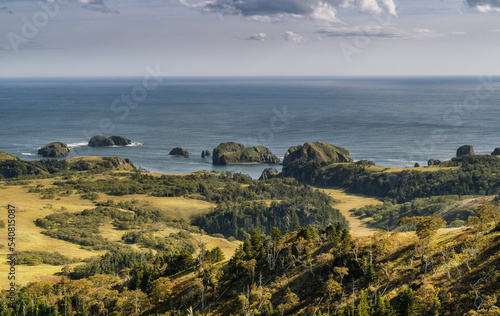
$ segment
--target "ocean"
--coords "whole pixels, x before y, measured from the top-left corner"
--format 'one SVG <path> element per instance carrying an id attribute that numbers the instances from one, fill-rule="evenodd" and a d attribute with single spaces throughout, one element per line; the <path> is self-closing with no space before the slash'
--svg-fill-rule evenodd
<path id="1" fill-rule="evenodd" d="M 249 146 L 264 145 L 281 159 L 290 146 L 316 141 L 323 141 L 349 149 L 354 160 L 371 160 L 377 165 L 393 167 L 411 167 L 416 163 L 426 165 L 429 158 L 444 160 L 454 157 L 457 147 L 466 144 L 473 144 L 476 154 L 490 154 L 500 143 L 498 127 L 500 115 L 500 77 L 390 77 L 224 78 L 162 78 L 159 82 L 149 81 L 144 86 L 144 78 L 0 79 L 0 150 L 16 155 L 25 160 L 41 159 L 37 154 L 37 149 L 51 142 L 60 141 L 68 143 L 72 150 L 69 157 L 85 155 L 104 156 L 118 156 L 131 159 L 136 166 L 155 172 L 170 174 L 183 174 L 201 170 L 232 171 L 241 172 L 257 178 L 268 165 L 213 166 L 210 158 L 201 159 L 202 150 L 212 150 L 222 142 L 233 141 Z M 133 145 L 124 147 L 91 148 L 86 145 L 92 135 L 119 135 L 132 139 Z M 190 150 L 190 158 L 168 156 L 169 152 L 174 146 Z"/>

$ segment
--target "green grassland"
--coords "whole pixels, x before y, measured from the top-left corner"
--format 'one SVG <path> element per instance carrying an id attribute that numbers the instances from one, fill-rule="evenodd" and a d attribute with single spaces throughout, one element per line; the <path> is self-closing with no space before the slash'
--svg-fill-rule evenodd
<path id="1" fill-rule="evenodd" d="M 72 258 L 85 259 L 105 254 L 105 250 L 99 251 L 83 248 L 79 245 L 62 240 L 53 238 L 42 234 L 43 229 L 35 225 L 35 220 L 54 213 L 69 212 L 75 213 L 95 206 L 94 202 L 82 198 L 82 194 L 75 193 L 68 196 L 63 196 L 56 194 L 51 198 L 42 198 L 44 193 L 29 193 L 30 189 L 37 188 L 45 190 L 55 188 L 53 183 L 60 179 L 56 178 L 23 180 L 22 184 L 4 185 L 0 186 L 0 208 L 7 210 L 7 203 L 16 206 L 16 251 L 36 251 L 40 250 L 59 253 Z M 138 205 L 149 210 L 160 210 L 165 216 L 187 220 L 194 215 L 206 212 L 215 204 L 195 199 L 180 197 L 155 197 L 144 194 L 136 194 L 128 196 L 112 196 L 100 193 L 99 200 L 111 200 L 117 203 L 134 200 L 138 201 Z M 18 266 L 16 270 L 17 276 L 21 283 L 26 283 L 36 280 L 55 280 L 54 273 L 60 272 L 62 267 L 43 264 L 35 266 Z M 193 233 L 191 239 L 194 244 L 204 243 L 208 249 L 219 247 L 223 250 L 227 258 L 230 258 L 240 242 L 235 241 L 231 242 L 224 239 L 212 237 L 205 234 Z M 133 230 L 118 230 L 108 223 L 99 227 L 100 235 L 106 239 L 122 245 L 121 236 Z M 5 253 L 1 255 L 0 274 L 6 277 L 0 277 L 0 285 L 3 289 L 9 282 L 7 278 L 8 267 L 7 262 L 6 248 L 2 248 Z M 181 229 L 168 227 L 164 224 L 158 223 L 157 229 L 162 232 L 157 235 L 165 237 L 172 233 L 178 233 Z M 0 231 L 0 244 L 5 246 L 7 242 L 7 229 L 3 227 Z M 92 181 L 109 177 L 105 175 L 96 175 Z M 147 251 L 135 244 L 131 248 L 140 251 Z"/>

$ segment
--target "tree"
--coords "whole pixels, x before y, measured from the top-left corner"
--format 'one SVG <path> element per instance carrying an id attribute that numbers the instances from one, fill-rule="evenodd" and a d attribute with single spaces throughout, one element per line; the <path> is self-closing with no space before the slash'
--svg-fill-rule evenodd
<path id="1" fill-rule="evenodd" d="M 356 308 L 356 316 L 370 316 L 370 307 L 368 303 L 368 295 L 367 290 L 363 291 L 362 291 L 360 295 L 360 299 Z"/>
<path id="2" fill-rule="evenodd" d="M 161 277 L 152 282 L 151 287 L 151 291 L 150 293 L 152 298 L 154 302 L 159 303 L 166 301 L 170 296 L 172 293 L 172 284 L 169 278 L 165 277 Z"/>
<path id="3" fill-rule="evenodd" d="M 311 225 L 309 225 L 305 228 L 301 228 L 298 234 L 297 235 L 298 238 L 301 237 L 305 239 L 306 240 L 313 240 L 315 236 L 315 234 L 314 230 Z"/>
<path id="4" fill-rule="evenodd" d="M 330 307 L 332 303 L 333 296 L 341 292 L 342 291 L 342 287 L 338 282 L 333 279 L 333 276 L 330 276 L 330 277 L 325 284 L 325 291 L 328 295 L 328 314 L 330 314 Z"/>
<path id="5" fill-rule="evenodd" d="M 212 259 L 214 263 L 220 262 L 225 260 L 225 257 L 223 252 L 220 247 L 215 247 L 211 252 Z"/>
<path id="6" fill-rule="evenodd" d="M 289 311 L 290 310 L 297 305 L 299 301 L 299 297 L 288 288 L 287 288 L 285 292 L 285 296 L 282 304 L 278 305 L 278 309 L 281 313 L 283 315 L 285 311 Z"/>
<path id="7" fill-rule="evenodd" d="M 405 225 L 415 225 L 417 237 L 421 240 L 422 244 L 422 264 L 424 264 L 425 258 L 425 248 L 430 242 L 432 238 L 436 233 L 438 229 L 446 226 L 446 222 L 440 218 L 433 216 L 419 216 L 415 217 L 404 217 L 398 222 L 398 226 Z"/>
<path id="8" fill-rule="evenodd" d="M 372 283 L 376 282 L 377 278 L 377 275 L 375 271 L 374 266 L 372 263 L 368 263 L 367 267 L 367 271 L 365 276 L 366 280 L 370 283 Z"/>
<path id="9" fill-rule="evenodd" d="M 399 297 L 398 308 L 399 315 L 404 316 L 420 316 L 420 309 L 419 304 L 414 292 L 411 288 L 407 287 L 400 293 Z"/>
<path id="10" fill-rule="evenodd" d="M 381 293 L 377 291 L 377 295 L 376 302 L 373 315 L 376 316 L 388 316 L 393 315 L 392 307 L 390 305 L 389 301 L 387 297 L 382 297 Z"/>
<path id="11" fill-rule="evenodd" d="M 439 228 L 445 227 L 446 222 L 440 218 L 433 216 L 418 216 L 414 217 L 405 217 L 401 219 L 398 223 L 399 226 L 403 225 L 414 224 L 416 227 L 416 233 L 419 239 L 424 240 L 428 240 L 434 236 Z"/>

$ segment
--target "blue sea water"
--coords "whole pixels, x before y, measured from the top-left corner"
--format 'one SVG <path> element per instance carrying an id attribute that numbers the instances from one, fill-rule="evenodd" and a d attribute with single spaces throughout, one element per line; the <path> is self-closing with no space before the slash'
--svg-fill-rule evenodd
<path id="1" fill-rule="evenodd" d="M 172 174 L 188 173 L 199 170 L 238 171 L 257 177 L 269 165 L 213 166 L 210 159 L 201 159 L 201 150 L 211 150 L 222 142 L 233 141 L 249 146 L 264 145 L 282 158 L 290 146 L 316 141 L 325 141 L 348 149 L 355 160 L 367 159 L 384 166 L 409 167 L 417 162 L 424 166 L 429 158 L 445 160 L 454 156 L 457 148 L 464 144 L 473 145 L 477 154 L 490 154 L 495 147 L 500 147 L 500 137 L 498 129 L 500 114 L 500 77 L 424 77 L 322 78 L 164 78 L 159 86 L 149 91 L 141 88 L 143 78 L 67 79 L 0 79 L 0 150 L 17 155 L 26 160 L 41 159 L 37 154 L 37 149 L 53 141 L 64 141 L 73 148 L 69 157 L 82 155 L 117 156 L 131 159 L 135 165 L 151 171 Z M 134 142 L 134 146 L 103 148 L 91 148 L 85 145 L 92 135 L 123 135 Z M 167 154 L 173 147 L 183 147 L 191 152 L 191 158 L 172 157 Z M 120 103 L 114 101 L 132 94 L 138 102 Z"/>

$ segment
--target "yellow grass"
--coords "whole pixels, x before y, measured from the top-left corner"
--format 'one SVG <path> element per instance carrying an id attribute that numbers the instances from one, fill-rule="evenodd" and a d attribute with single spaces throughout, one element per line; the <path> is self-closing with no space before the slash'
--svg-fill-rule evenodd
<path id="1" fill-rule="evenodd" d="M 200 200 L 180 197 L 155 197 L 144 195 L 130 195 L 118 197 L 100 194 L 100 200 L 112 199 L 116 202 L 127 201 L 134 199 L 139 201 L 139 204 L 142 208 L 150 210 L 159 210 L 172 217 L 188 220 L 194 215 L 206 212 L 211 208 L 215 207 L 215 204 Z"/>
<path id="2" fill-rule="evenodd" d="M 0 160 L 18 160 L 19 158 L 17 156 L 7 153 L 0 151 Z"/>
<path id="3" fill-rule="evenodd" d="M 377 230 L 375 229 L 371 229 L 367 227 L 367 222 L 371 219 L 369 218 L 360 219 L 353 215 L 350 211 L 354 209 L 360 208 L 369 205 L 378 204 L 382 204 L 382 202 L 375 198 L 364 195 L 358 194 L 352 194 L 346 193 L 344 189 L 319 189 L 323 192 L 329 195 L 335 199 L 341 202 L 332 206 L 339 210 L 349 222 L 350 226 L 350 231 L 352 235 L 357 236 L 363 236 L 370 235 Z"/>
<path id="4" fill-rule="evenodd" d="M 80 194 L 73 194 L 69 196 L 57 196 L 53 199 L 41 199 L 41 193 L 28 193 L 28 189 L 40 184 L 45 188 L 53 187 L 52 183 L 57 179 L 31 179 L 28 185 L 0 186 L 0 207 L 1 213 L 0 219 L 7 220 L 7 204 L 16 206 L 16 251 L 40 251 L 57 252 L 72 258 L 78 258 L 83 259 L 103 254 L 106 251 L 90 251 L 82 249 L 79 245 L 48 237 L 42 234 L 43 230 L 35 225 L 35 220 L 59 211 L 79 212 L 85 209 L 96 207 L 90 200 L 81 199 Z M 140 207 L 152 210 L 160 210 L 170 217 L 188 220 L 195 214 L 206 212 L 216 205 L 198 199 L 165 197 L 154 197 L 145 195 L 111 196 L 99 193 L 99 200 L 112 200 L 116 202 L 137 200 Z M 19 285 L 36 280 L 55 280 L 53 274 L 61 271 L 62 266 L 38 265 L 40 266 L 16 266 L 16 280 Z M 205 244 L 207 249 L 212 249 L 218 246 L 222 249 L 227 260 L 233 255 L 240 242 L 230 242 L 224 239 L 216 238 L 205 235 L 192 234 L 192 239 L 197 245 L 200 240 Z M 0 244 L 5 246 L 0 252 L 0 288 L 4 290 L 9 283 L 7 276 L 8 268 L 7 262 L 7 228 L 0 229 Z M 110 223 L 100 227 L 101 235 L 108 240 L 121 243 L 121 236 L 129 231 L 117 230 Z M 167 236 L 171 233 L 176 233 L 180 230 L 161 225 L 158 235 Z M 135 250 L 140 250 L 139 245 L 130 245 Z M 98 179 L 96 175 L 91 179 Z M 92 159 L 91 156 L 84 159 Z"/>

